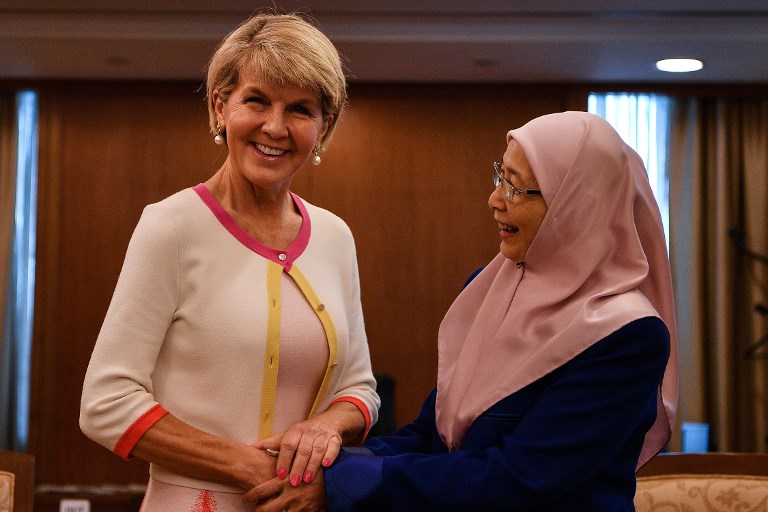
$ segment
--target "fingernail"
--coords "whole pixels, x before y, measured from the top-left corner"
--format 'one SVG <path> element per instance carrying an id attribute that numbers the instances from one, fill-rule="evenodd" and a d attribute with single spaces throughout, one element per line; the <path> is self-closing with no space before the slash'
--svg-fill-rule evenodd
<path id="1" fill-rule="evenodd" d="M 324 458 L 322 461 L 322 465 L 325 467 L 329 467 L 331 463 L 330 459 L 328 458 Z"/>
<path id="2" fill-rule="evenodd" d="M 287 470 L 284 468 L 280 468 L 277 474 L 279 479 L 285 479 L 287 475 Z"/>
<path id="3" fill-rule="evenodd" d="M 312 472 L 308 471 L 304 474 L 303 482 L 304 481 L 305 483 L 309 483 L 312 481 L 313 477 Z"/>
<path id="4" fill-rule="evenodd" d="M 298 486 L 300 482 L 300 478 L 299 475 L 294 475 L 293 477 L 292 475 L 290 482 L 292 486 L 296 487 Z"/>

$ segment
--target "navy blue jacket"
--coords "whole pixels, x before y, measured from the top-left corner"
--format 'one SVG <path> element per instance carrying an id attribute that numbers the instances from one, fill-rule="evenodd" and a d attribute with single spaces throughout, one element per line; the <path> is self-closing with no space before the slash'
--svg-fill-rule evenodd
<path id="1" fill-rule="evenodd" d="M 391 436 L 373 438 L 366 442 L 367 454 L 358 449 L 344 450 L 333 466 L 325 470 L 325 486 L 329 512 L 522 511 L 615 512 L 634 511 L 635 471 L 644 436 L 655 420 L 658 388 L 669 355 L 669 333 L 659 318 L 649 317 L 633 321 L 591 347 L 555 371 L 495 404 L 476 419 L 469 429 L 460 450 L 450 454 L 438 435 L 435 423 L 435 390 L 429 395 L 417 419 Z M 488 385 L 493 385 L 493 375 L 488 375 Z"/>

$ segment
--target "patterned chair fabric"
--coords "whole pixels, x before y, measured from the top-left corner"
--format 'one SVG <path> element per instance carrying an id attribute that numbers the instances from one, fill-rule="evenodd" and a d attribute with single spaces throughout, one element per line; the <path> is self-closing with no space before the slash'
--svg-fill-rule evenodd
<path id="1" fill-rule="evenodd" d="M 0 471 L 0 512 L 13 512 L 13 506 L 14 490 L 15 474 L 5 471 Z"/>
<path id="2" fill-rule="evenodd" d="M 746 453 L 709 453 L 693 454 L 670 453 L 657 456 L 638 472 L 637 487 L 634 501 L 637 512 L 768 512 L 768 454 Z"/>
<path id="3" fill-rule="evenodd" d="M 684 475 L 643 476 L 638 478 L 635 499 L 636 512 L 768 512 L 768 477 L 737 475 Z"/>
<path id="4" fill-rule="evenodd" d="M 29 454 L 0 449 L 0 512 L 33 512 L 34 490 L 34 457 Z"/>

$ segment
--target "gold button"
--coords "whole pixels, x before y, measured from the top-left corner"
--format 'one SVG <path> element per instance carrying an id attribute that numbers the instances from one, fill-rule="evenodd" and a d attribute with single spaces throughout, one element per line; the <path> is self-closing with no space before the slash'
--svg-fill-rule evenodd
<path id="1" fill-rule="evenodd" d="M 321 303 L 321 304 L 318 305 L 317 308 L 318 311 L 323 311 L 325 309 L 325 305 Z"/>

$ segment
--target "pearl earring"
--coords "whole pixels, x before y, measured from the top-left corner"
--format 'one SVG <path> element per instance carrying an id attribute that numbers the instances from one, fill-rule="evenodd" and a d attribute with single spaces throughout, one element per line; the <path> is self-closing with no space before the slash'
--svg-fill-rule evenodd
<path id="1" fill-rule="evenodd" d="M 223 136 L 222 135 L 222 129 L 221 125 L 218 122 L 216 125 L 216 134 L 214 138 L 214 142 L 218 145 L 222 145 L 223 144 L 225 140 Z"/>
<path id="2" fill-rule="evenodd" d="M 318 144 L 314 147 L 313 151 L 312 164 L 316 166 L 321 164 L 321 158 L 319 154 L 322 148 L 323 147 L 319 144 Z"/>

